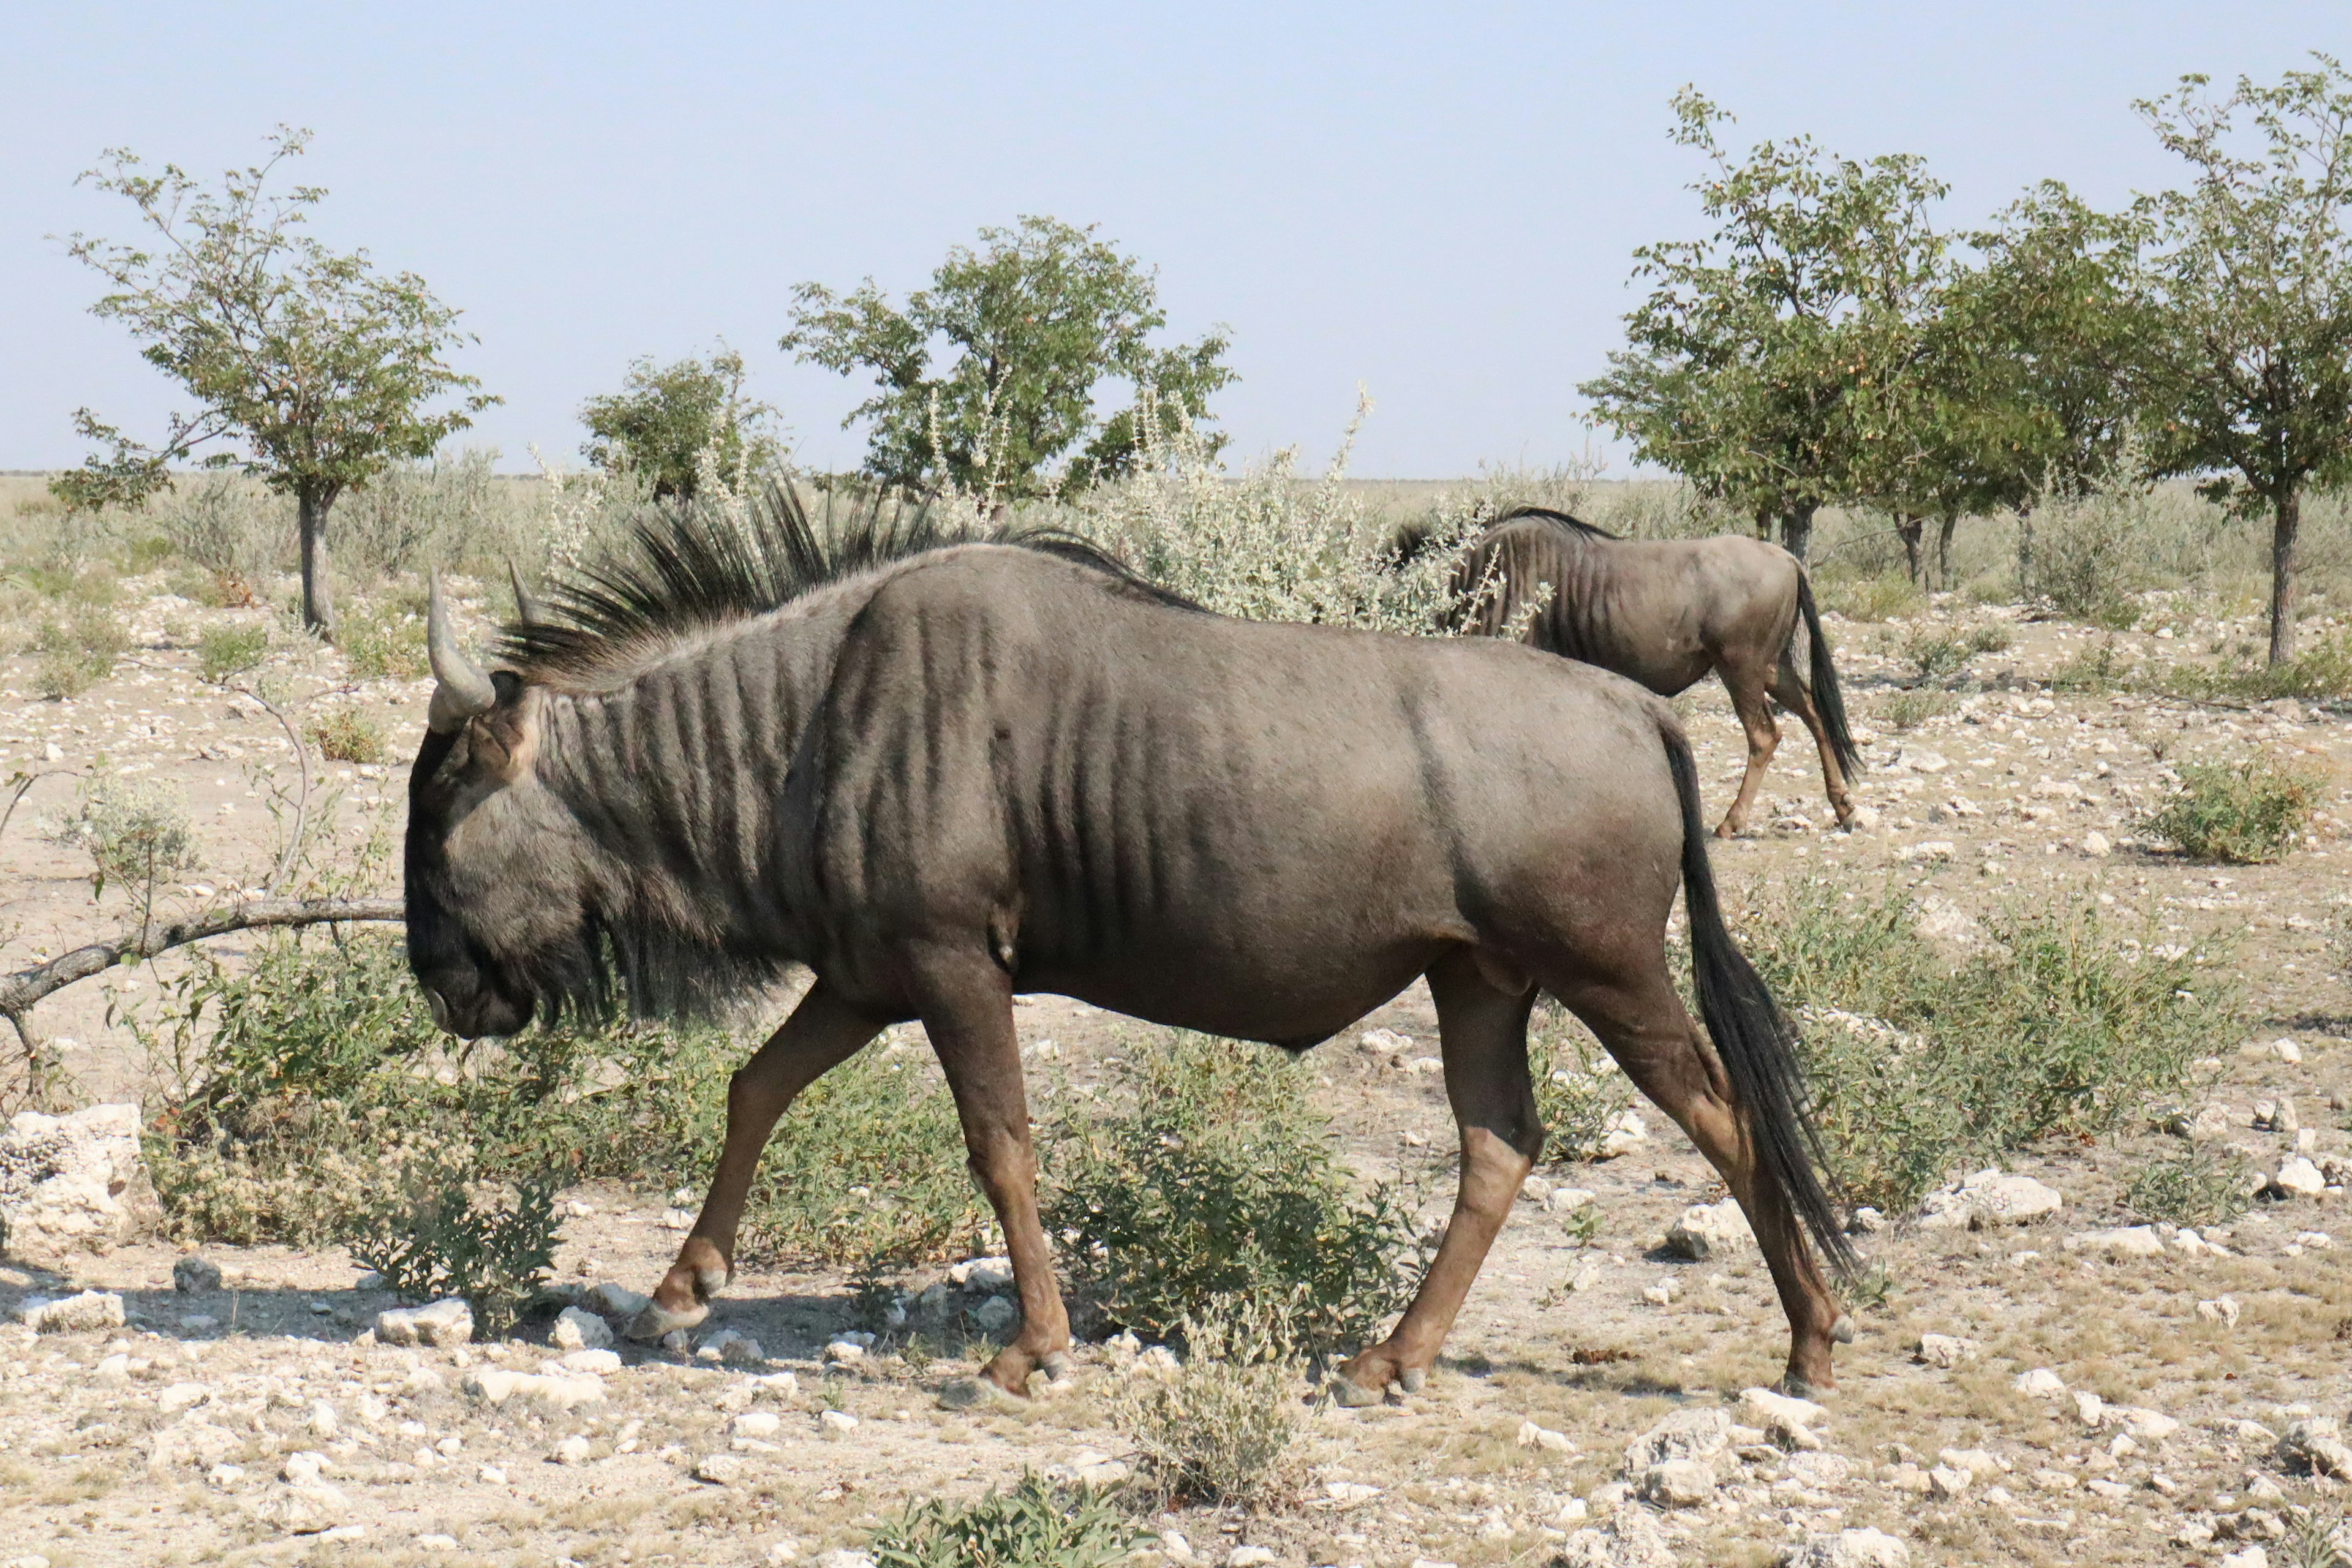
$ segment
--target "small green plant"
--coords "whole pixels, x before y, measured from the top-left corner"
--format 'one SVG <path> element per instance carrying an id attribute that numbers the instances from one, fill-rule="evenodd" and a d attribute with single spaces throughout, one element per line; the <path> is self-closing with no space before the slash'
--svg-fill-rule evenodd
<path id="1" fill-rule="evenodd" d="M 1360 1342 L 1372 1324 L 1404 1305 L 1410 1288 L 1399 1264 L 1421 1241 L 1410 1205 L 1398 1191 L 1382 1185 L 1361 1196 L 1331 1145 L 1327 1120 L 1307 1100 L 1300 1066 L 1260 1047 L 1162 1030 L 1129 1037 L 1130 1053 L 1116 1072 L 1124 1105 L 1109 1116 L 1069 1122 L 1061 1130 L 1045 1199 L 1047 1226 L 1070 1243 L 1066 1256 L 1080 1301 L 1109 1322 L 1163 1339 L 1214 1300 L 1249 1296 L 1291 1300 L 1289 1322 L 1310 1352 Z"/>
<path id="2" fill-rule="evenodd" d="M 1528 1044 L 1529 1068 L 1536 1090 L 1539 1116 L 1547 1134 L 1545 1160 L 1562 1163 L 1591 1159 L 1599 1151 L 1610 1126 L 1631 1104 L 1632 1087 L 1580 1023 L 1547 997 L 1531 1022 Z"/>
<path id="3" fill-rule="evenodd" d="M 1927 607 L 1926 594 L 1905 575 L 1898 573 L 1827 582 L 1821 584 L 1822 606 L 1855 622 L 1875 623 L 1916 614 Z"/>
<path id="4" fill-rule="evenodd" d="M 1948 714 L 1956 708 L 1958 700 L 1952 693 L 1938 690 L 1911 689 L 1898 690 L 1887 699 L 1881 711 L 1889 727 L 1897 731 L 1909 731 L 1916 728 L 1930 719 Z"/>
<path id="5" fill-rule="evenodd" d="M 2282 858 L 2305 832 L 2320 798 L 2320 781 L 2306 772 L 2252 759 L 2236 763 L 2182 763 L 2179 788 L 2143 819 L 2142 830 L 2170 841 L 2192 859 L 2237 863 L 2267 863 Z"/>
<path id="6" fill-rule="evenodd" d="M 509 1327 L 545 1283 L 552 1265 L 560 1228 L 554 1207 L 557 1181 L 544 1174 L 523 1181 L 509 1202 L 493 1201 L 460 1182 L 452 1182 L 417 1204 L 380 1209 L 363 1218 L 347 1240 L 353 1261 L 382 1273 L 389 1287 L 407 1299 L 422 1301 L 463 1296 L 485 1331 L 495 1334 Z"/>
<path id="7" fill-rule="evenodd" d="M 2112 637 L 2103 641 L 2096 649 L 2077 651 L 2051 672 L 2046 682 L 2053 691 L 2084 694 L 2101 694 L 2135 689 L 2148 683 L 2149 678 L 2136 662 L 2120 656 Z"/>
<path id="8" fill-rule="evenodd" d="M 200 670 L 205 682 L 220 683 L 258 666 L 268 649 L 268 630 L 262 625 L 217 624 L 206 627 L 202 634 L 198 649 Z"/>
<path id="9" fill-rule="evenodd" d="M 337 637 L 351 673 L 361 679 L 415 679 L 426 672 L 425 629 L 421 617 L 389 605 L 380 605 L 345 617 Z"/>
<path id="10" fill-rule="evenodd" d="M 359 763 L 381 763 L 385 753 L 385 738 L 382 726 L 356 709 L 341 708 L 313 722 L 310 736 L 328 761 Z"/>
<path id="11" fill-rule="evenodd" d="M 961 1505 L 936 1497 L 916 1503 L 876 1531 L 866 1550 L 878 1568 L 1108 1568 L 1126 1560 L 1149 1535 L 1127 1512 L 1090 1488 L 1057 1488 L 1034 1474 L 1025 1473 L 1018 1484 Z"/>
<path id="12" fill-rule="evenodd" d="M 186 813 L 173 795 L 162 785 L 143 781 L 100 777 L 84 785 L 72 814 L 52 826 L 52 841 L 87 851 L 92 862 L 93 897 L 101 896 L 109 884 L 134 889 L 145 889 L 196 864 L 196 842 Z"/>
<path id="13" fill-rule="evenodd" d="M 2340 1505 L 2321 1505 L 2315 1500 L 2315 1506 L 2290 1509 L 2289 1529 L 2276 1559 L 2284 1568 L 2352 1568 L 2352 1514 Z"/>
<path id="14" fill-rule="evenodd" d="M 36 674 L 41 696 L 51 700 L 69 699 L 110 678 L 130 646 L 130 637 L 112 610 L 101 605 L 87 604 L 72 605 L 62 619 L 53 618 L 43 622 L 36 644 L 40 656 Z"/>
<path id="15" fill-rule="evenodd" d="M 2144 1221 L 2191 1226 L 2224 1223 L 2244 1212 L 2249 1189 L 2242 1172 L 2223 1153 L 2206 1144 L 2193 1142 L 2182 1152 L 2143 1160 L 2132 1167 L 2122 1196 L 2126 1208 Z"/>
<path id="16" fill-rule="evenodd" d="M 1278 1505 L 1290 1496 L 1298 1479 L 1294 1448 L 1299 1426 L 1296 1326 L 1289 1310 L 1279 1303 L 1242 1297 L 1213 1297 L 1178 1325 L 1189 1353 L 1174 1371 L 1161 1375 L 1137 1374 L 1116 1390 L 1109 1400 L 1111 1422 L 1135 1443 L 1140 1489 L 1160 1507 L 1184 1502 L 1258 1510 Z"/>
<path id="17" fill-rule="evenodd" d="M 1978 626 L 1953 635 L 1925 626 L 1914 632 L 1905 646 L 1904 655 L 1916 668 L 1921 680 L 1936 680 L 1958 672 L 1979 654 L 2005 650 L 2011 645 L 2011 636 L 2005 627 Z"/>

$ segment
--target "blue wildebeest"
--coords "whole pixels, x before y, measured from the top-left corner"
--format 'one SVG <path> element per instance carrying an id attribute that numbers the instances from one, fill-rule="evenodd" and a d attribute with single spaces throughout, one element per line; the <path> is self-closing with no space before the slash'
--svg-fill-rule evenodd
<path id="1" fill-rule="evenodd" d="M 1068 539 L 960 543 L 871 517 L 828 544 L 787 492 L 773 492 L 748 525 L 685 513 L 640 526 L 634 551 L 551 593 L 552 611 L 509 628 L 503 669 L 486 674 L 456 644 L 436 585 L 428 640 L 437 687 L 412 779 L 405 862 L 410 960 L 438 1022 L 459 1036 L 499 1035 L 619 994 L 652 1014 L 707 1004 L 805 964 L 814 983 L 730 1086 L 727 1136 L 706 1205 L 634 1331 L 644 1338 L 699 1321 L 730 1276 L 738 1225 L 762 1146 L 797 1092 L 897 1021 L 921 1021 L 953 1091 L 973 1172 L 1003 1224 L 1024 1317 L 985 1374 L 1009 1392 L 1067 1366 L 1068 1326 L 1043 1231 L 1012 1002 L 1016 993 L 1052 992 L 1157 1023 L 1306 1049 L 1427 977 L 1463 1154 L 1457 1203 L 1428 1275 L 1392 1333 L 1341 1367 L 1341 1396 L 1366 1400 L 1425 1375 L 1542 1142 L 1525 1033 L 1538 987 L 1571 1009 L 1716 1165 L 1750 1218 L 1791 1325 L 1789 1384 L 1827 1388 L 1843 1321 L 1805 1236 L 1842 1264 L 1848 1255 L 1816 1171 L 1790 1027 L 1726 931 L 1711 878 L 1690 751 L 1668 707 L 1618 677 L 1512 645 L 1234 621 L 1188 605 Z M 1702 1035 L 1676 996 L 1664 938 L 1678 886 L 1686 899 Z"/>
<path id="2" fill-rule="evenodd" d="M 1739 789 L 1717 832 L 1727 838 L 1744 828 L 1755 793 L 1780 742 L 1773 701 L 1795 714 L 1816 741 L 1827 794 L 1841 826 L 1854 814 L 1847 780 L 1861 766 L 1858 750 L 1851 738 L 1831 648 L 1822 633 L 1805 566 L 1780 546 L 1740 534 L 1696 540 L 1627 541 L 1560 511 L 1526 506 L 1500 515 L 1467 545 L 1455 567 L 1455 630 L 1494 637 L 1517 626 L 1522 642 L 1615 672 L 1670 698 L 1713 673 L 1722 679 L 1746 735 L 1748 759 Z M 1410 557 L 1429 542 L 1429 531 L 1410 525 L 1398 535 L 1398 554 Z M 1801 619 L 1809 648 L 1809 672 L 1799 670 L 1794 637 Z"/>

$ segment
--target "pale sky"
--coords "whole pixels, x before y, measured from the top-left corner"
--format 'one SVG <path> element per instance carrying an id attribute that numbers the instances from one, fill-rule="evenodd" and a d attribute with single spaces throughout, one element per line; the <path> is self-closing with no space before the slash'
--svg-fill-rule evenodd
<path id="1" fill-rule="evenodd" d="M 461 363 L 505 400 L 464 437 L 526 470 L 529 443 L 576 464 L 581 399 L 616 386 L 630 358 L 738 347 L 810 463 L 854 466 L 864 440 L 837 426 L 866 386 L 791 363 L 776 347 L 795 281 L 919 287 L 950 245 L 1031 212 L 1087 225 L 1159 268 L 1172 334 L 1229 325 L 1241 381 L 1215 405 L 1242 457 L 1296 443 L 1319 462 L 1365 384 L 1377 401 L 1354 470 L 1372 477 L 1460 477 L 1486 463 L 1558 463 L 1588 447 L 1575 388 L 1619 342 L 1633 247 L 1697 233 L 1695 157 L 1667 143 L 1669 95 L 1692 82 L 1740 117 L 1734 139 L 1811 132 L 1843 153 L 1920 153 L 1954 188 L 1945 216 L 1971 223 L 2046 176 L 2107 204 L 2172 181 L 2175 171 L 2129 107 L 2189 71 L 2274 78 L 2315 49 L 2352 53 L 2352 9 L 2339 4 L 1664 5 L 1503 6 L 730 5 L 116 5 L 15 0 L 0 10 L 0 468 L 63 466 L 82 455 L 68 421 L 77 405 L 151 437 L 177 402 L 119 327 L 86 314 L 100 288 L 57 238 L 77 228 L 129 238 L 128 206 L 72 182 L 114 144 L 206 174 L 254 159 L 278 121 L 317 132 L 298 177 L 331 190 L 320 232 L 424 277 L 480 340 Z"/>

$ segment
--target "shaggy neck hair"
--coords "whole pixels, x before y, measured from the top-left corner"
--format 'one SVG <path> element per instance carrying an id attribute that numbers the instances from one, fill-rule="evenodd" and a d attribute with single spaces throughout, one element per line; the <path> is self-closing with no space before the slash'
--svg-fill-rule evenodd
<path id="1" fill-rule="evenodd" d="M 705 1016 L 747 992 L 781 980 L 793 959 L 779 941 L 788 921 L 768 876 L 775 807 L 800 731 L 824 691 L 842 628 L 879 583 L 914 563 L 961 547 L 989 542 L 1035 551 L 1085 568 L 1106 591 L 1198 610 L 1084 540 L 1048 529 L 949 530 L 918 504 L 876 497 L 845 506 L 832 495 L 814 519 L 793 489 L 772 482 L 739 512 L 688 503 L 642 512 L 614 550 L 550 583 L 544 602 L 502 629 L 497 654 L 516 679 L 544 689 L 540 775 L 595 847 L 596 910 L 576 939 L 529 963 L 529 984 L 551 1011 L 604 1016 L 623 999 L 636 1016 Z"/>

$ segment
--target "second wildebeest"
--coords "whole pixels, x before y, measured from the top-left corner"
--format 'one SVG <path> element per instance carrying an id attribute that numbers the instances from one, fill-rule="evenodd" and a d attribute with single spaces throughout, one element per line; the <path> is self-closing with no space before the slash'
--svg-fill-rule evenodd
<path id="1" fill-rule="evenodd" d="M 898 1020 L 921 1021 L 951 1087 L 974 1173 L 1001 1221 L 1016 1277 L 1023 1324 L 985 1373 L 1007 1391 L 1066 1367 L 1069 1329 L 1040 1223 L 1013 996 L 1051 991 L 1149 1021 L 1306 1049 L 1426 977 L 1440 1018 L 1444 1079 L 1463 1146 L 1458 1201 L 1429 1273 L 1394 1331 L 1342 1367 L 1342 1396 L 1367 1400 L 1427 1372 L 1542 1142 L 1524 1038 L 1538 987 L 1570 1008 L 1716 1165 L 1750 1219 L 1790 1321 L 1790 1385 L 1828 1387 L 1842 1320 L 1805 1237 L 1843 1259 L 1836 1218 L 1816 1176 L 1790 1027 L 1726 931 L 1710 876 L 1689 749 L 1668 707 L 1620 678 L 1514 646 L 1235 621 L 1185 605 L 1069 540 L 954 543 L 876 521 L 829 544 L 783 491 L 744 524 L 689 512 L 640 528 L 635 553 L 548 595 L 554 616 L 509 628 L 506 670 L 488 675 L 457 648 L 436 585 L 427 639 L 438 684 L 411 783 L 405 877 L 412 964 L 440 1023 L 459 1035 L 503 1034 L 623 991 L 644 1012 L 694 1006 L 804 964 L 815 977 L 790 1016 L 730 1083 L 727 1136 L 708 1201 L 634 1332 L 646 1337 L 698 1322 L 730 1275 L 739 1222 L 762 1146 L 797 1092 Z M 1686 897 L 1701 1034 L 1667 972 L 1665 925 L 1678 886 Z"/>
<path id="2" fill-rule="evenodd" d="M 1717 832 L 1727 837 L 1744 828 L 1756 791 L 1780 742 L 1773 701 L 1794 712 L 1817 742 L 1827 796 L 1842 826 L 1853 818 L 1848 779 L 1860 768 L 1859 752 L 1850 735 L 1831 648 L 1822 633 L 1805 566 L 1780 546 L 1743 535 L 1667 541 L 1628 541 L 1559 510 L 1527 506 L 1502 514 L 1469 542 L 1454 569 L 1453 629 L 1494 637 L 1512 628 L 1532 647 L 1614 671 L 1663 696 L 1673 697 L 1713 672 L 1722 679 L 1746 735 L 1748 754 L 1742 782 Z M 1410 526 L 1398 536 L 1399 552 L 1409 555 L 1426 545 L 1429 531 Z M 1809 648 L 1808 670 L 1799 668 L 1795 640 L 1801 621 Z"/>

